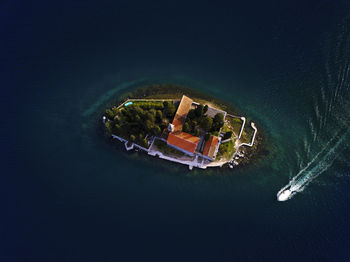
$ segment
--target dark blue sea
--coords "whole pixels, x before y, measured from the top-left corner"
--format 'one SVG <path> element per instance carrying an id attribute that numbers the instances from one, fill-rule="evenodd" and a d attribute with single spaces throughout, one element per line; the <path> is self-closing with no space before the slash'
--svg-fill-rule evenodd
<path id="1" fill-rule="evenodd" d="M 350 24 L 350 2 L 346 0 L 245 1 L 137 0 L 32 1 L 4 0 L 0 2 L 0 150 L 1 154 L 0 185 L 0 262 L 29 261 L 326 261 L 350 261 Z M 187 86 L 230 103 L 248 118 L 253 120 L 264 135 L 266 154 L 247 166 L 237 169 L 190 171 L 184 167 L 136 153 L 128 153 L 106 141 L 100 131 L 101 112 L 119 96 L 147 83 L 170 83 Z M 295 188 L 296 194 L 286 202 L 276 201 L 277 191 L 289 184 Z"/>

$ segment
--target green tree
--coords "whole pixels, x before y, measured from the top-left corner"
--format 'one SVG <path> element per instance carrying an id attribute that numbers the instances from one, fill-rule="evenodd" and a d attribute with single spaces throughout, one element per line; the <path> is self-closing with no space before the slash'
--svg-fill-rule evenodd
<path id="1" fill-rule="evenodd" d="M 159 126 L 158 125 L 154 125 L 152 128 L 152 133 L 157 136 L 159 136 L 161 134 L 161 130 Z"/>
<path id="2" fill-rule="evenodd" d="M 197 127 L 197 129 L 195 129 L 194 135 L 198 137 L 199 137 L 200 133 L 200 131 Z"/>
<path id="3" fill-rule="evenodd" d="M 164 100 L 163 105 L 165 109 L 168 108 L 169 104 L 170 104 L 169 101 L 165 101 Z"/>
<path id="4" fill-rule="evenodd" d="M 144 148 L 148 148 L 148 142 L 146 138 L 145 138 L 141 140 L 141 146 L 146 147 Z"/>
<path id="5" fill-rule="evenodd" d="M 188 113 L 187 117 L 189 118 L 187 119 L 193 120 L 196 116 L 195 110 L 193 109 L 191 109 Z"/>
<path id="6" fill-rule="evenodd" d="M 112 109 L 112 110 L 115 116 L 116 115 L 119 113 L 119 110 L 115 105 Z"/>
<path id="7" fill-rule="evenodd" d="M 130 135 L 130 141 L 134 142 L 136 138 L 135 135 L 131 134 L 133 135 Z"/>
<path id="8" fill-rule="evenodd" d="M 200 123 L 200 125 L 205 131 L 209 131 L 211 128 L 213 123 L 213 119 L 211 117 L 207 116 L 205 116 Z"/>
<path id="9" fill-rule="evenodd" d="M 208 105 L 205 105 L 203 109 L 203 114 L 206 114 L 208 110 Z"/>
<path id="10" fill-rule="evenodd" d="M 229 131 L 225 133 L 223 139 L 224 140 L 231 138 L 232 134 L 232 131 Z"/>
<path id="11" fill-rule="evenodd" d="M 183 132 L 189 133 L 191 130 L 190 126 L 188 122 L 186 122 L 183 126 Z"/>
<path id="12" fill-rule="evenodd" d="M 200 117 L 204 114 L 203 113 L 204 108 L 202 104 L 200 104 L 196 107 L 195 111 L 195 115 L 198 117 Z"/>
<path id="13" fill-rule="evenodd" d="M 196 120 L 194 120 L 190 122 L 189 123 L 191 130 L 192 131 L 194 131 L 197 125 L 198 124 Z"/>
<path id="14" fill-rule="evenodd" d="M 156 115 L 156 110 L 153 108 L 148 111 L 155 117 Z"/>
<path id="15" fill-rule="evenodd" d="M 110 136 L 112 134 L 112 130 L 111 123 L 112 122 L 108 121 L 105 123 L 106 131 Z"/>
<path id="16" fill-rule="evenodd" d="M 143 109 L 141 107 L 137 106 L 136 105 L 134 109 L 137 114 L 141 116 L 142 115 L 145 113 Z"/>
<path id="17" fill-rule="evenodd" d="M 114 112 L 110 109 L 107 109 L 106 111 L 106 115 L 108 119 L 113 120 L 115 116 Z"/>
<path id="18" fill-rule="evenodd" d="M 223 123 L 224 121 L 224 115 L 221 113 L 217 113 L 214 117 L 214 122 L 217 123 Z"/>
<path id="19" fill-rule="evenodd" d="M 176 111 L 176 108 L 174 104 L 173 103 L 169 103 L 165 110 L 166 114 L 167 117 L 169 118 L 173 118 L 174 115 Z"/>
<path id="20" fill-rule="evenodd" d="M 213 127 L 217 132 L 224 124 L 224 115 L 222 113 L 218 113 L 214 116 L 213 123 Z"/>
<path id="21" fill-rule="evenodd" d="M 153 124 L 155 121 L 155 116 L 151 113 L 149 111 L 146 115 L 147 120 L 151 121 Z"/>
<path id="22" fill-rule="evenodd" d="M 139 141 L 142 141 L 144 139 L 144 135 L 141 133 L 139 133 L 139 138 L 138 136 Z"/>
<path id="23" fill-rule="evenodd" d="M 156 117 L 159 122 L 162 120 L 163 116 L 163 114 L 161 110 L 157 110 L 156 113 Z"/>
<path id="24" fill-rule="evenodd" d="M 212 131 L 212 135 L 217 136 L 219 136 L 219 132 L 218 131 L 214 131 L 213 133 Z"/>
<path id="25" fill-rule="evenodd" d="M 150 131 L 153 126 L 153 124 L 150 120 L 146 120 L 144 128 L 147 130 L 145 131 Z"/>
<path id="26" fill-rule="evenodd" d="M 119 135 L 121 130 L 121 126 L 119 124 L 115 124 L 113 129 L 113 133 L 117 135 Z"/>
<path id="27" fill-rule="evenodd" d="M 123 116 L 128 116 L 127 110 L 124 108 L 122 109 L 120 110 L 122 111 L 120 111 Z"/>

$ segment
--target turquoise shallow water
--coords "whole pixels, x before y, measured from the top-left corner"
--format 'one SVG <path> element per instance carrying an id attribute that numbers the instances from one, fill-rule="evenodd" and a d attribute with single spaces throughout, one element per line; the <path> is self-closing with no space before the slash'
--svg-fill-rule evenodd
<path id="1" fill-rule="evenodd" d="M 348 261 L 349 230 L 348 219 L 350 215 L 348 140 L 348 74 L 348 3 L 341 1 L 280 3 L 276 1 L 256 2 L 254 6 L 238 2 L 229 5 L 204 2 L 114 2 L 104 1 L 98 5 L 90 1 L 53 4 L 43 3 L 31 4 L 20 2 L 6 2 L 1 14 L 2 34 L 7 41 L 1 44 L 1 74 L 4 80 L 4 93 L 0 101 L 4 114 L 1 126 L 1 147 L 4 154 L 0 193 L 3 200 L 3 215 L 1 219 L 1 261 L 135 261 L 144 260 L 179 261 L 269 261 L 273 260 Z M 237 170 L 209 170 L 205 173 L 134 153 L 127 153 L 106 143 L 99 131 L 100 115 L 105 106 L 121 93 L 128 92 L 140 84 L 165 82 L 181 84 L 214 96 L 234 105 L 266 133 L 269 155 L 247 167 Z M 302 174 L 298 183 L 302 191 L 285 203 L 276 202 L 276 193 L 309 163 L 311 172 Z"/>

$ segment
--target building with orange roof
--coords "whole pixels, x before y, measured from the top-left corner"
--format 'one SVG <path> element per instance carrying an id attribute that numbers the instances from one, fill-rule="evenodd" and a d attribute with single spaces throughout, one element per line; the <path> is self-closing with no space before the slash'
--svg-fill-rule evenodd
<path id="1" fill-rule="evenodd" d="M 204 157 L 212 161 L 214 161 L 216 157 L 220 143 L 220 138 L 212 135 L 208 140 L 205 145 L 203 152 L 203 157 Z"/>
<path id="2" fill-rule="evenodd" d="M 185 132 L 182 132 L 183 125 L 185 122 L 188 113 L 191 108 L 193 101 L 189 98 L 183 95 L 176 113 L 174 118 L 171 124 L 169 124 L 168 131 L 168 136 L 166 141 L 168 145 L 188 155 L 193 156 L 197 154 L 211 161 L 214 161 L 220 144 L 221 138 L 212 135 L 205 144 L 203 151 L 204 153 L 196 152 L 196 150 L 200 141 L 200 137 L 197 137 Z"/>
<path id="3" fill-rule="evenodd" d="M 189 155 L 193 156 L 197 147 L 200 138 L 184 132 L 171 132 L 173 133 L 169 133 L 167 141 L 168 145 L 170 145 L 183 152 Z"/>
<path id="4" fill-rule="evenodd" d="M 184 95 L 183 95 L 176 113 L 174 118 L 172 124 L 174 127 L 173 132 L 183 131 L 182 130 L 183 124 L 184 124 L 188 113 L 191 108 L 193 101 L 193 100 Z"/>
<path id="5" fill-rule="evenodd" d="M 185 121 L 188 113 L 191 108 L 193 101 L 189 98 L 187 96 L 183 95 L 176 113 L 174 118 L 171 124 L 169 124 L 168 131 L 170 132 L 167 139 L 167 144 L 189 155 L 193 156 L 200 140 L 200 138 L 192 135 L 188 133 L 182 132 L 182 128 Z"/>

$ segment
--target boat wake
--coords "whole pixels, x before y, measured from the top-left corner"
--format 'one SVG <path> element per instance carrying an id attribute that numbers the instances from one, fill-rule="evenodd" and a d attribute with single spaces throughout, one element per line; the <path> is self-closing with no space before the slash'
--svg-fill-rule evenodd
<path id="1" fill-rule="evenodd" d="M 340 145 L 343 145 L 350 131 L 350 127 L 340 136 L 337 135 L 331 139 L 321 151 L 302 169 L 298 173 L 298 174 L 291 179 L 290 182 L 277 193 L 277 197 L 278 201 L 285 201 L 293 197 L 297 193 L 303 191 L 306 186 L 321 174 L 327 170 L 331 166 L 338 155 Z"/>
<path id="2" fill-rule="evenodd" d="M 295 194 L 304 190 L 306 186 L 321 174 L 331 167 L 334 162 L 347 145 L 346 141 L 350 132 L 350 91 L 350 56 L 349 52 L 350 44 L 350 31 L 345 24 L 341 29 L 340 33 L 337 38 L 328 43 L 328 50 L 335 50 L 327 54 L 324 71 L 323 79 L 320 83 L 319 94 L 314 94 L 309 104 L 312 104 L 311 115 L 307 120 L 309 129 L 308 136 L 303 139 L 303 149 L 296 152 L 299 163 L 299 166 L 303 166 L 293 178 L 277 194 L 277 201 L 285 201 L 292 198 Z M 312 151 L 317 153 L 312 155 Z"/>

